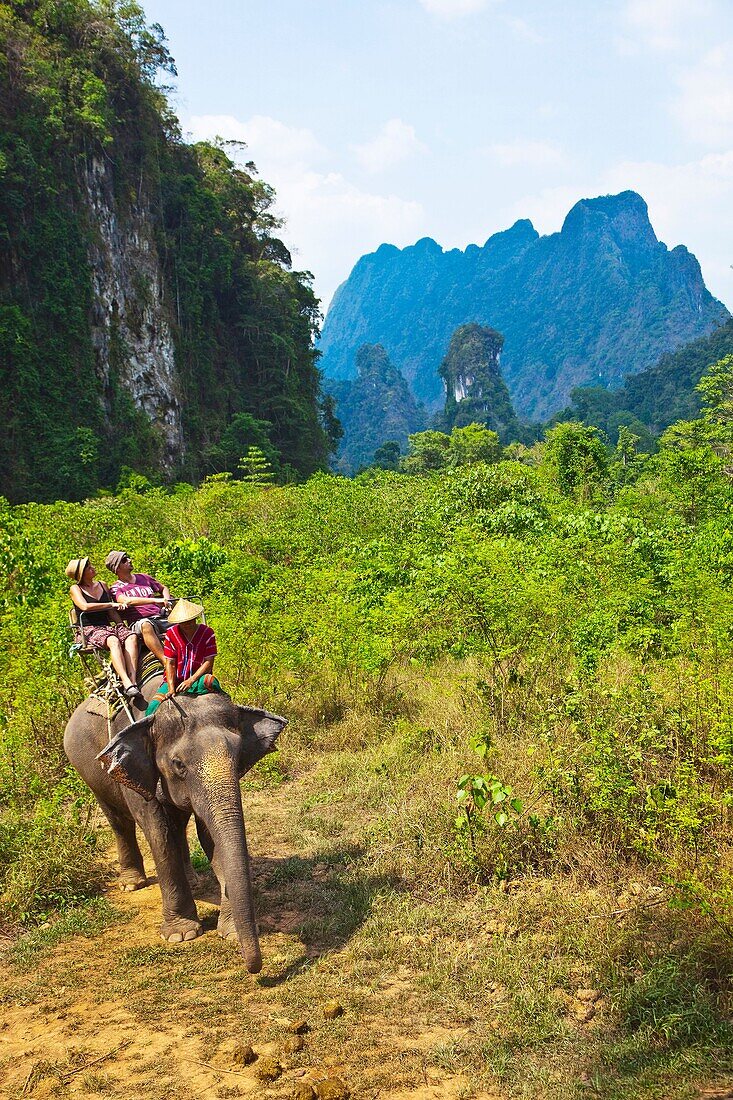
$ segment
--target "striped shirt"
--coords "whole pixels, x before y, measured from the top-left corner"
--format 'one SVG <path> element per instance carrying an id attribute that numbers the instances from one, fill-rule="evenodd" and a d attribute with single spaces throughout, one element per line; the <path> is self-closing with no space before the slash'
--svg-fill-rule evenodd
<path id="1" fill-rule="evenodd" d="M 164 641 L 163 650 L 165 658 L 175 660 L 175 675 L 176 681 L 188 679 L 200 666 L 203 662 L 216 656 L 217 652 L 217 646 L 214 631 L 208 625 L 200 624 L 197 628 L 191 640 L 187 640 L 178 626 L 174 625 L 167 630 Z"/>

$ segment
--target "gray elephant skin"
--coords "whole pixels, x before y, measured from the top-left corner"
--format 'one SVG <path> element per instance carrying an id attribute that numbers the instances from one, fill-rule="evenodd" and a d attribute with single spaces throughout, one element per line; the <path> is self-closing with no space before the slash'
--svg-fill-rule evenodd
<path id="1" fill-rule="evenodd" d="M 85 702 L 78 706 L 65 729 L 64 744 L 66 755 L 94 793 L 116 837 L 122 889 L 134 890 L 147 884 L 135 827 L 141 828 L 152 852 L 162 897 L 163 920 L 159 931 L 168 942 L 191 940 L 202 933 L 191 888 L 197 880 L 190 861 L 186 827 L 193 813 L 199 838 L 222 888 L 218 934 L 237 940 L 248 971 L 258 973 L 262 965 L 253 900 L 252 885 L 239 780 L 257 761 L 271 751 L 288 720 L 259 709 L 236 705 L 227 695 L 216 693 L 197 697 L 177 696 L 163 702 L 154 715 L 145 718 L 142 706 L 136 710 L 133 725 L 123 711 L 115 717 L 110 740 L 106 719 L 87 711 Z M 152 697 L 161 682 L 155 679 L 145 687 L 145 696 Z"/>

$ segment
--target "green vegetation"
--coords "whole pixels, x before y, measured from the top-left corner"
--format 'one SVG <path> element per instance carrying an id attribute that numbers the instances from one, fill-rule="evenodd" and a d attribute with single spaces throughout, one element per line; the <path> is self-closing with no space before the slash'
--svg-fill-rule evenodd
<path id="1" fill-rule="evenodd" d="M 393 365 L 383 347 L 379 344 L 361 346 L 356 355 L 357 376 L 354 380 L 328 381 L 327 388 L 332 397 L 343 434 L 337 460 L 337 469 L 344 474 L 352 473 L 369 464 L 381 446 L 396 444 L 398 457 L 409 435 L 426 426 L 428 419 L 425 409 L 415 400 L 405 379 Z"/>
<path id="2" fill-rule="evenodd" d="M 502 456 L 502 450 L 497 433 L 478 423 L 469 423 L 462 427 L 454 427 L 450 434 L 435 430 L 423 431 L 410 436 L 408 442 L 408 454 L 399 461 L 399 468 L 407 473 L 422 474 L 448 467 L 464 466 L 479 463 L 491 464 L 499 461 Z"/>
<path id="3" fill-rule="evenodd" d="M 612 453 L 596 432 L 576 423 L 557 426 L 542 445 L 486 454 L 463 447 L 463 461 L 409 473 L 372 470 L 352 480 L 318 473 L 303 485 L 278 487 L 213 476 L 198 489 L 138 487 L 84 503 L 5 507 L 2 516 L 2 649 L 0 653 L 0 867 L 4 919 L 29 926 L 92 894 L 99 877 L 88 795 L 65 769 L 59 733 L 82 692 L 79 671 L 66 655 L 64 562 L 82 551 L 99 563 L 111 545 L 126 546 L 139 563 L 181 591 L 201 592 L 221 646 L 216 673 L 237 698 L 269 707 L 291 718 L 278 758 L 252 777 L 253 793 L 263 792 L 263 819 L 287 803 L 289 859 L 264 869 L 267 898 L 302 885 L 301 959 L 288 940 L 282 987 L 297 1007 L 325 994 L 344 950 L 353 952 L 356 1008 L 377 967 L 410 969 L 424 1006 L 451 1003 L 462 1037 L 431 1051 L 429 1064 L 463 1069 L 524 1096 L 581 1097 L 590 1086 L 606 1098 L 690 1097 L 696 1084 L 730 1070 L 733 919 L 731 690 L 733 683 L 731 482 L 733 362 L 728 358 L 702 379 L 702 416 L 669 428 L 654 456 L 642 456 L 629 433 Z M 198 982 L 198 959 L 152 948 L 149 965 Z M 153 978 L 139 967 L 133 995 L 158 1012 Z"/>
<path id="4" fill-rule="evenodd" d="M 571 405 L 552 419 L 557 420 L 580 420 L 601 429 L 615 445 L 621 427 L 626 427 L 639 436 L 642 451 L 655 450 L 655 437 L 675 421 L 696 416 L 700 409 L 700 396 L 697 386 L 703 374 L 713 364 L 733 354 L 733 320 L 729 319 L 711 333 L 662 356 L 653 366 L 627 379 L 619 390 L 608 390 L 601 386 L 577 387 L 571 394 Z"/>
<path id="5" fill-rule="evenodd" d="M 101 0 L 0 2 L 0 79 L 4 93 L 0 100 L 0 357 L 3 362 L 4 428 L 0 442 L 0 491 L 12 500 L 82 499 L 102 485 L 114 488 L 124 465 L 158 481 L 165 447 L 158 427 L 133 405 L 126 382 L 130 374 L 124 331 L 148 332 L 167 321 L 175 340 L 177 383 L 184 415 L 185 457 L 167 455 L 167 473 L 194 479 L 215 471 L 234 470 L 250 445 L 290 468 L 290 476 L 306 476 L 327 464 L 333 426 L 321 404 L 313 343 L 319 315 L 308 275 L 290 272 L 290 256 L 276 235 L 272 189 L 256 177 L 254 167 L 237 168 L 221 146 L 184 144 L 156 76 L 175 72 L 160 26 L 148 27 L 138 3 Z M 89 193 L 92 179 L 102 179 L 107 214 L 120 233 L 134 222 L 148 237 L 145 254 L 158 256 L 159 293 L 145 276 L 126 290 L 126 315 L 117 301 L 108 306 L 96 299 L 93 280 L 100 229 Z M 93 346 L 92 325 L 109 334 L 105 353 Z"/>

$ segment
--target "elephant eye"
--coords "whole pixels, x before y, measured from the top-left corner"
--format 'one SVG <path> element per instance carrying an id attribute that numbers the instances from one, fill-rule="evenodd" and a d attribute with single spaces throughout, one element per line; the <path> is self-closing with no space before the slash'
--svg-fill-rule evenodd
<path id="1" fill-rule="evenodd" d="M 173 757 L 171 761 L 171 764 L 174 771 L 179 778 L 185 778 L 187 774 L 187 767 L 179 758 Z"/>

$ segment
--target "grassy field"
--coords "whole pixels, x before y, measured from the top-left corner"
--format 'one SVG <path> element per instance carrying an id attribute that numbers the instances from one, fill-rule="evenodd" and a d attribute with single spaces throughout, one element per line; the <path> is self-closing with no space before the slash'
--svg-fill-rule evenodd
<path id="1" fill-rule="evenodd" d="M 419 478 L 383 473 L 352 480 L 317 475 L 304 486 L 264 489 L 216 478 L 197 490 L 129 492 L 86 502 L 5 509 L 0 527 L 4 568 L 0 669 L 0 908 L 5 924 L 0 1041 L 2 1085 L 9 1095 L 288 1096 L 337 1077 L 357 1096 L 580 1098 L 698 1098 L 732 1088 L 733 911 L 730 778 L 733 765 L 730 483 L 704 452 L 698 480 L 663 452 L 629 485 L 585 484 L 562 492 L 550 462 L 479 464 Z M 110 887 L 109 840 L 87 791 L 64 763 L 59 735 L 83 691 L 79 670 L 66 654 L 64 565 L 68 557 L 120 547 L 179 593 L 201 595 L 221 643 L 216 672 L 236 700 L 270 708 L 291 719 L 277 755 L 262 762 L 244 783 L 266 969 L 254 980 L 215 934 L 212 883 L 203 884 L 201 910 L 207 935 L 178 949 L 157 940 L 158 887 L 127 896 Z M 310 1025 L 299 1051 L 287 1026 L 300 1018 Z M 244 1066 L 236 1049 L 248 1043 L 260 1058 Z M 336 998 L 344 1014 L 327 1021 L 323 1005 Z M 279 1076 L 263 1081 L 268 1058 L 281 1062 Z"/>

